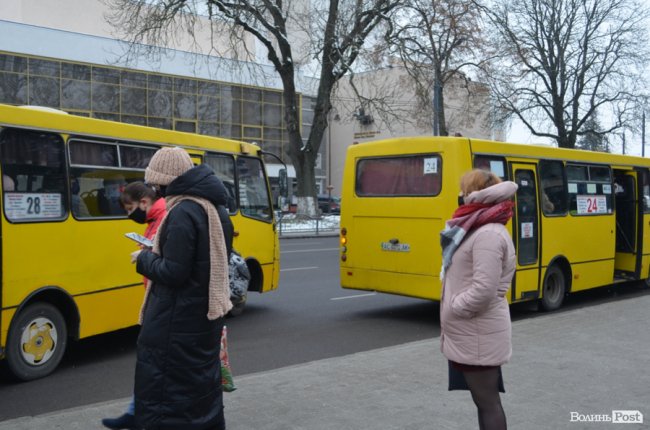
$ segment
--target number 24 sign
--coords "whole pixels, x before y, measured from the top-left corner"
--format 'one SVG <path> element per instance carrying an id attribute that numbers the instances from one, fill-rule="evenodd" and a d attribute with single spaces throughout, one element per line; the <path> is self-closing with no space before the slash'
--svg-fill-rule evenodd
<path id="1" fill-rule="evenodd" d="M 607 206 L 606 197 L 601 195 L 579 195 L 576 197 L 577 205 L 577 210 L 578 214 L 594 214 L 607 213 Z"/>

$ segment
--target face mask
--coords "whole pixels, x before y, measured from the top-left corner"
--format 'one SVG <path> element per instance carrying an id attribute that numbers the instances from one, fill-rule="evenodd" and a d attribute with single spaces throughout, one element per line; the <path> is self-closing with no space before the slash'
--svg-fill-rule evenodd
<path id="1" fill-rule="evenodd" d="M 458 206 L 461 206 L 465 204 L 464 200 L 464 196 L 460 195 L 458 197 Z"/>
<path id="2" fill-rule="evenodd" d="M 131 219 L 137 223 L 141 224 L 145 224 L 146 222 L 146 215 L 147 217 L 146 211 L 143 210 L 139 207 L 138 207 L 132 211 L 127 217 Z"/>

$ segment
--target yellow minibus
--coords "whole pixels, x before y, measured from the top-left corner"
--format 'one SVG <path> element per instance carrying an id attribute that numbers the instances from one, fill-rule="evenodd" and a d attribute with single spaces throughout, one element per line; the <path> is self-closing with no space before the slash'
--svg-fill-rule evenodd
<path id="1" fill-rule="evenodd" d="M 556 148 L 548 146 L 515 144 L 456 137 L 413 137 L 385 140 L 355 145 L 348 148 L 343 180 L 341 222 L 340 280 L 343 288 L 375 291 L 435 300 L 441 297 L 440 269 L 441 261 L 440 232 L 457 207 L 461 175 L 474 168 L 489 169 L 503 179 L 516 182 L 519 186 L 515 199 L 514 217 L 508 225 L 517 253 L 517 268 L 508 297 L 510 302 L 538 300 L 543 311 L 560 308 L 566 294 L 628 280 L 647 280 L 650 275 L 650 160 L 639 157 Z"/>
<path id="2" fill-rule="evenodd" d="M 268 182 L 260 148 L 253 144 L 199 135 L 86 118 L 46 109 L 0 105 L 0 168 L 2 175 L 0 238 L 1 277 L 0 286 L 0 356 L 17 379 L 28 380 L 48 375 L 57 367 L 64 353 L 67 342 L 135 325 L 144 293 L 142 276 L 137 274 L 128 257 L 136 245 L 124 236 L 126 232 L 138 231 L 138 226 L 128 219 L 119 202 L 120 193 L 129 182 L 144 179 L 144 169 L 159 146 L 170 145 L 184 147 L 195 162 L 209 164 L 229 190 L 232 203 L 229 208 L 235 229 L 234 247 L 245 259 L 251 274 L 248 291 L 264 292 L 276 289 L 279 277 L 279 244 Z M 233 312 L 241 312 L 242 301 Z"/>

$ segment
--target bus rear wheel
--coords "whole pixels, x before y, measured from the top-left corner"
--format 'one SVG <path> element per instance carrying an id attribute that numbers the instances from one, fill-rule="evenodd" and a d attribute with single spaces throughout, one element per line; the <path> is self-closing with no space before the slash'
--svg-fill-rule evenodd
<path id="1" fill-rule="evenodd" d="M 25 381 L 37 379 L 48 375 L 56 369 L 63 357 L 67 342 L 67 329 L 65 320 L 57 308 L 47 303 L 35 303 L 28 306 L 17 315 L 11 325 L 7 341 L 6 359 L 9 370 L 18 380 Z"/>
<path id="2" fill-rule="evenodd" d="M 540 301 L 540 308 L 544 311 L 552 311 L 561 307 L 566 293 L 566 281 L 565 274 L 559 266 L 553 265 L 548 268 L 544 279 L 544 283 L 542 289 L 542 297 Z"/>

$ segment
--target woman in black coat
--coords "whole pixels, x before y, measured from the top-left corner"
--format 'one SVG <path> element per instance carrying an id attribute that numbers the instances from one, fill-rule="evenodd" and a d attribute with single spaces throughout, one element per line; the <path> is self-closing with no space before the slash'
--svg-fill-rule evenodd
<path id="1" fill-rule="evenodd" d="M 135 414 L 138 427 L 147 429 L 210 430 L 225 429 L 219 358 L 220 340 L 224 317 L 231 307 L 229 295 L 227 258 L 232 242 L 233 229 L 226 208 L 227 190 L 209 167 L 204 165 L 194 167 L 188 154 L 180 148 L 163 148 L 154 155 L 145 173 L 145 181 L 160 190 L 166 198 L 168 214 L 161 224 L 152 250 L 140 252 L 137 256 L 137 271 L 150 280 L 141 313 L 141 329 L 137 344 L 137 360 L 135 382 Z"/>

